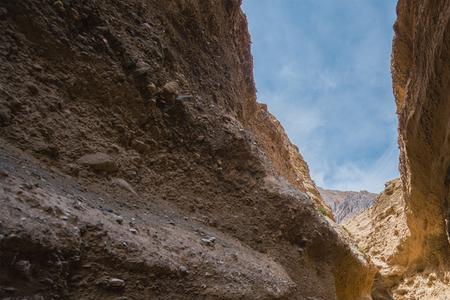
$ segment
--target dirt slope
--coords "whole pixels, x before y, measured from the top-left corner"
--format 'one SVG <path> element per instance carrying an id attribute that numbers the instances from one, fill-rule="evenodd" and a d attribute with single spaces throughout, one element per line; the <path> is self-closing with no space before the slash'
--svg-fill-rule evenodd
<path id="1" fill-rule="evenodd" d="M 331 215 L 309 176 L 308 168 L 295 147 L 290 143 L 281 126 L 256 100 L 246 20 L 240 9 L 240 1 L 196 1 L 192 0 L 150 1 L 40 1 L 34 0 L 14 1 L 0 0 L 0 85 L 0 182 L 2 211 L 0 215 L 0 292 L 2 297 L 51 299 L 362 299 L 369 294 L 374 271 L 367 259 L 350 243 L 347 236 L 317 209 Z"/>

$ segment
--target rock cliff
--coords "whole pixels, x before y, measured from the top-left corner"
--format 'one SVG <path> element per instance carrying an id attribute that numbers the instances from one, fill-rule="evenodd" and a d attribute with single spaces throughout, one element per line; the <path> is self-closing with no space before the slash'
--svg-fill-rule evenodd
<path id="1" fill-rule="evenodd" d="M 407 208 L 407 219 L 416 251 L 410 256 L 411 261 L 419 265 L 424 263 L 439 264 L 448 253 L 447 229 L 446 225 L 448 217 L 448 184 L 450 160 L 449 131 L 450 109 L 448 94 L 448 75 L 447 64 L 450 54 L 447 50 L 450 45 L 450 3 L 446 1 L 398 1 L 398 19 L 395 26 L 395 36 L 393 49 L 392 70 L 399 122 L 400 168 Z"/>
<path id="2" fill-rule="evenodd" d="M 346 233 L 329 220 L 330 212 L 309 176 L 308 167 L 278 122 L 256 98 L 247 25 L 238 0 L 208 1 L 190 0 L 24 1 L 0 1 L 0 150 L 0 297 L 47 299 L 363 299 L 369 295 L 375 271 L 367 258 L 352 245 Z"/>

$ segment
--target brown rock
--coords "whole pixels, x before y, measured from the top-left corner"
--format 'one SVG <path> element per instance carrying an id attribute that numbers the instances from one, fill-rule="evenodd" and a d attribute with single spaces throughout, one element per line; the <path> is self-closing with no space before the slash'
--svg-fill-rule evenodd
<path id="1" fill-rule="evenodd" d="M 117 166 L 113 158 L 109 155 L 104 153 L 99 152 L 97 153 L 91 154 L 87 154 L 78 159 L 78 163 L 89 167 L 97 171 L 112 172 L 116 171 L 117 170 Z"/>
<path id="2" fill-rule="evenodd" d="M 179 86 L 177 82 L 176 81 L 172 81 L 167 83 L 161 88 L 159 95 L 165 100 L 171 102 L 175 101 L 179 93 Z"/>

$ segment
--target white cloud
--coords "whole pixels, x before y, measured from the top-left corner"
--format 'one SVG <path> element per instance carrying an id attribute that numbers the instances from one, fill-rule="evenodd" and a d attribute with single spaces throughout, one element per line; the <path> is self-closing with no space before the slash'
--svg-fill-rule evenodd
<path id="1" fill-rule="evenodd" d="M 281 121 L 291 139 L 296 143 L 310 166 L 312 177 L 320 185 L 326 188 L 381 191 L 385 181 L 397 176 L 396 118 L 389 71 L 389 60 L 392 29 L 389 24 L 395 14 L 394 2 L 389 7 L 387 3 L 376 0 L 361 1 L 357 0 L 338 1 L 332 0 L 306 0 L 298 1 L 246 0 L 244 5 L 249 21 L 252 36 L 256 83 L 258 90 L 258 101 L 267 103 L 271 112 Z"/>

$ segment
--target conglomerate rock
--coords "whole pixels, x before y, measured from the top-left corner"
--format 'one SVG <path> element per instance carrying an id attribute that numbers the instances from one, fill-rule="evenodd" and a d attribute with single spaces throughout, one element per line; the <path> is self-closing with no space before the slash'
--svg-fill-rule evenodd
<path id="1" fill-rule="evenodd" d="M 362 299 L 369 296 L 374 270 L 366 257 L 353 247 L 345 233 L 329 219 L 330 210 L 323 202 L 296 147 L 290 143 L 281 126 L 256 100 L 250 42 L 246 21 L 238 0 L 205 1 L 193 0 L 137 0 L 61 1 L 24 0 L 20 1 L 0 1 L 0 184 L 0 292 L 2 297 L 45 299 L 175 299 Z"/>

